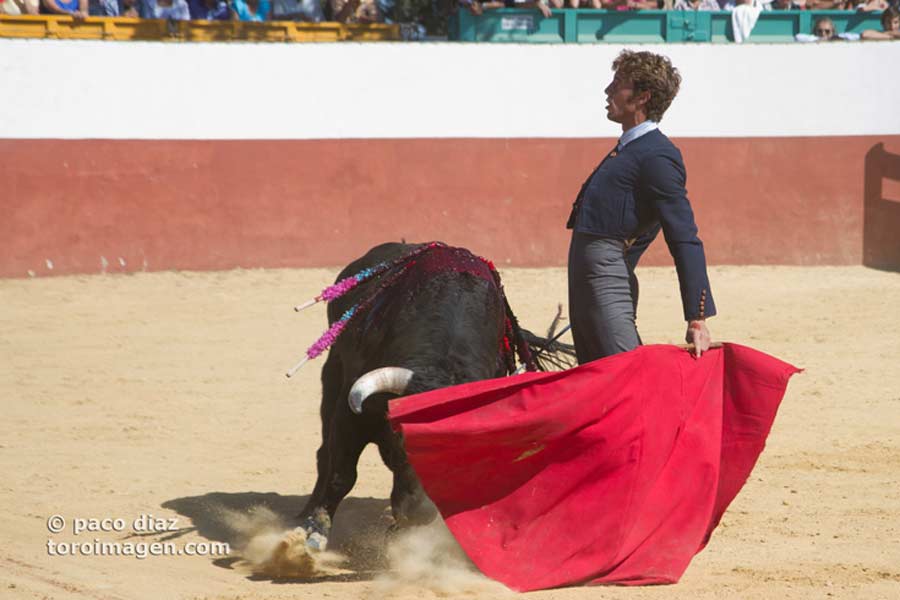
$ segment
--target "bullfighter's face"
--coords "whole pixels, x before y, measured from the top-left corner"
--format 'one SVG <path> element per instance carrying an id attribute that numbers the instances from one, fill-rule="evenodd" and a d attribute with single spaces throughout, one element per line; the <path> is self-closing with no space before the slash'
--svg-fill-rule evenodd
<path id="1" fill-rule="evenodd" d="M 638 120 L 638 113 L 642 114 L 649 94 L 645 92 L 640 94 L 636 94 L 632 80 L 617 72 L 612 81 L 605 90 L 607 105 L 607 118 L 612 121 L 623 125 L 623 130 L 626 130 L 644 119 Z"/>

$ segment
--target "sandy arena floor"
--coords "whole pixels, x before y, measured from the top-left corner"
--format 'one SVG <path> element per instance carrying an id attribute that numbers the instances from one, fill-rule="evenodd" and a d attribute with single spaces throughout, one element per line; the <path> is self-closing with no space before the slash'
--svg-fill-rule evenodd
<path id="1" fill-rule="evenodd" d="M 308 365 L 290 382 L 282 374 L 325 328 L 321 306 L 296 315 L 291 306 L 314 295 L 333 278 L 336 270 L 277 270 L 210 273 L 165 273 L 0 281 L 0 463 L 3 475 L 0 485 L 0 598 L 178 599 L 359 598 L 499 597 L 503 594 L 454 562 L 424 560 L 449 552 L 445 546 L 414 546 L 392 562 L 382 557 L 384 512 L 391 480 L 372 447 L 363 455 L 357 487 L 342 507 L 333 541 L 350 560 L 342 569 L 307 582 L 282 582 L 251 576 L 233 558 L 222 556 L 50 556 L 47 542 L 170 542 L 183 549 L 190 543 L 224 541 L 236 546 L 270 522 L 288 518 L 300 509 L 315 480 L 314 454 L 319 442 L 319 362 Z M 710 272 L 721 315 L 710 322 L 715 339 L 745 343 L 807 369 L 790 384 L 766 452 L 705 551 L 696 558 L 679 585 L 648 588 L 572 588 L 531 594 L 538 599 L 681 599 L 900 598 L 900 275 L 859 268 L 717 267 Z M 645 341 L 680 343 L 683 329 L 673 269 L 643 269 L 639 327 Z M 566 291 L 563 269 L 503 271 L 511 303 L 525 326 L 543 330 Z M 122 531 L 72 533 L 75 518 L 122 519 Z M 143 515 L 166 519 L 159 532 L 135 531 L 134 521 Z M 46 522 L 52 514 L 66 518 L 65 531 L 51 535 Z"/>

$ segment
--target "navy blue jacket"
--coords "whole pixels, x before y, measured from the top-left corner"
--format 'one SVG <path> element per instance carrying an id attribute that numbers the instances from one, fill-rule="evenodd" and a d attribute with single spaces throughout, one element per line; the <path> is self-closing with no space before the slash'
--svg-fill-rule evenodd
<path id="1" fill-rule="evenodd" d="M 703 245 L 697 234 L 697 228 L 685 188 L 686 173 L 681 153 L 660 130 L 652 130 L 631 142 L 618 152 L 611 152 L 585 181 L 575 201 L 566 227 L 583 233 L 624 240 L 630 243 L 626 252 L 626 261 L 630 269 L 634 269 L 640 257 L 661 229 L 675 264 L 680 286 L 685 320 L 714 316 L 716 311 L 708 279 Z"/>

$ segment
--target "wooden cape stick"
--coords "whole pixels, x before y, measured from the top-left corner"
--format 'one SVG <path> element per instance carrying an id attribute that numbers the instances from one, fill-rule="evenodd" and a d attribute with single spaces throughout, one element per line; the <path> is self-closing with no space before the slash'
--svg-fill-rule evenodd
<path id="1" fill-rule="evenodd" d="M 557 334 L 548 342 L 548 346 L 559 339 L 559 338 L 571 328 L 571 324 L 569 324 Z M 677 344 L 676 347 L 694 353 L 695 349 L 694 344 Z M 724 345 L 720 342 L 711 342 L 709 348 L 709 349 L 720 348 Z M 520 365 L 513 374 L 516 375 L 520 374 L 525 371 L 526 365 Z M 547 346 L 537 351 L 533 356 L 534 359 L 542 353 L 547 347 Z"/>
<path id="2" fill-rule="evenodd" d="M 686 350 L 693 351 L 694 349 L 694 344 L 677 344 L 676 347 Z M 723 347 L 723 343 L 719 342 L 711 342 L 709 347 L 710 349 L 719 348 Z"/>

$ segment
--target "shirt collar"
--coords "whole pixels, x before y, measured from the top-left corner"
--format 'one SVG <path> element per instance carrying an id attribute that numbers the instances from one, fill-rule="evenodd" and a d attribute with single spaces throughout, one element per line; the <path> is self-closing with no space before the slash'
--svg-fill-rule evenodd
<path id="1" fill-rule="evenodd" d="M 627 144 L 652 131 L 658 129 L 658 123 L 651 120 L 647 120 L 625 131 L 619 140 L 618 145 L 619 150 L 623 149 Z"/>

